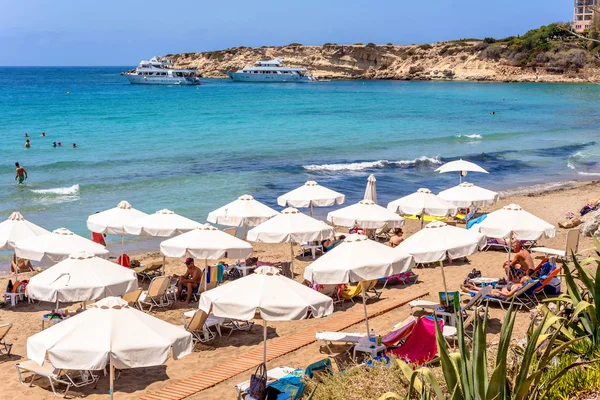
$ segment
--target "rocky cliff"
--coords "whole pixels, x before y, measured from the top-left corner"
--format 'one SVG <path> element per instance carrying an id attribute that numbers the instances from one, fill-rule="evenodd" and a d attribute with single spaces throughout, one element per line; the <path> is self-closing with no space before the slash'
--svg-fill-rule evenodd
<path id="1" fill-rule="evenodd" d="M 536 34 L 528 36 L 532 30 L 520 38 L 513 37 L 498 41 L 491 39 L 485 41 L 467 40 L 408 46 L 366 44 L 347 45 L 327 44 L 320 46 L 306 46 L 294 44 L 288 46 L 252 48 L 240 47 L 217 51 L 166 55 L 180 68 L 196 68 L 203 77 L 225 77 L 224 71 L 234 71 L 260 60 L 284 58 L 288 65 L 305 67 L 317 78 L 343 79 L 453 80 L 525 82 L 600 82 L 600 57 L 599 48 L 591 48 L 585 40 L 572 37 L 559 37 L 554 33 L 543 33 L 541 40 L 539 30 L 535 30 Z"/>

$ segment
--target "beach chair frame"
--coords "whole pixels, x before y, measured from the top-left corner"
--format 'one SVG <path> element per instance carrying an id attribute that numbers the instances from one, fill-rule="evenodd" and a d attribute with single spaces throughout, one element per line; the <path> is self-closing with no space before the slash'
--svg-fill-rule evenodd
<path id="1" fill-rule="evenodd" d="M 137 275 L 141 278 L 141 283 L 146 279 L 151 280 L 156 277 L 163 275 L 162 270 L 162 263 L 158 262 L 154 262 L 146 266 L 144 266 L 133 268 Z"/>
<path id="2" fill-rule="evenodd" d="M 539 282 L 536 280 L 532 280 L 527 283 L 520 288 L 514 295 L 510 297 L 504 298 L 495 297 L 490 295 L 484 296 L 483 300 L 489 304 L 491 302 L 495 302 L 499 304 L 502 310 L 504 310 L 504 304 L 510 305 L 514 299 L 514 305 L 519 308 L 523 307 L 529 310 L 533 308 L 537 303 L 537 298 L 534 296 L 529 296 L 527 292 L 531 290 Z"/>
<path id="3" fill-rule="evenodd" d="M 142 298 L 139 299 L 140 306 L 145 305 L 149 305 L 148 313 L 152 311 L 153 307 L 157 307 L 161 308 L 170 307 L 174 302 L 169 298 L 168 293 L 171 277 L 166 275 L 164 276 L 159 276 L 152 278 L 148 290 L 142 293 Z"/>
<path id="4" fill-rule="evenodd" d="M 90 371 L 83 371 L 56 369 L 50 365 L 51 368 L 40 366 L 31 360 L 27 360 L 24 362 L 14 364 L 17 371 L 18 378 L 21 384 L 31 387 L 36 379 L 43 378 L 47 378 L 54 396 L 59 396 L 66 397 L 71 387 L 79 388 L 91 385 L 95 389 L 99 380 L 99 376 L 94 374 Z M 62 384 L 66 386 L 65 390 L 61 395 L 57 390 L 58 384 Z M 26 381 L 27 378 L 23 376 L 23 372 L 31 373 L 31 378 L 29 382 Z"/>
<path id="5" fill-rule="evenodd" d="M 216 338 L 216 334 L 210 330 L 206 323 L 208 319 L 209 315 L 202 310 L 198 309 L 186 325 L 184 325 L 184 329 L 191 334 L 194 345 L 198 343 L 210 343 Z"/>
<path id="6" fill-rule="evenodd" d="M 11 351 L 13 344 L 10 344 L 6 342 L 6 337 L 8 333 L 12 327 L 13 323 L 8 323 L 0 325 L 0 355 L 5 355 L 10 356 Z"/>
<path id="7" fill-rule="evenodd" d="M 143 308 L 140 299 L 143 292 L 143 288 L 139 288 L 132 291 L 126 293 L 121 296 L 123 300 L 128 302 L 130 307 L 133 307 L 143 311 Z"/>

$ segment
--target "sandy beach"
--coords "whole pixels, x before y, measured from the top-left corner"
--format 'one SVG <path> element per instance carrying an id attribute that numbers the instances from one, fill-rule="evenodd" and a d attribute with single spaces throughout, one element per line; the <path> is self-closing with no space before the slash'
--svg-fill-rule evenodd
<path id="1" fill-rule="evenodd" d="M 229 337 L 218 338 L 209 345 L 199 345 L 194 353 L 177 361 L 169 360 L 164 366 L 124 371 L 115 383 L 116 399 L 135 399 L 145 394 L 158 390 L 166 385 L 227 361 L 262 344 L 262 331 L 258 325 L 249 332 L 235 332 Z M 28 337 L 40 331 L 42 315 L 51 310 L 53 305 L 46 303 L 28 304 L 22 301 L 16 307 L 0 308 L 0 323 L 12 322 L 14 326 L 8 335 L 7 341 L 14 344 L 11 357 L 0 356 L 0 379 L 3 383 L 3 397 L 26 399 L 50 399 L 54 397 L 46 382 L 41 380 L 31 388 L 20 385 L 13 363 L 26 359 L 26 342 Z M 568 211 L 576 212 L 590 199 L 600 196 L 599 184 L 595 182 L 580 182 L 569 188 L 530 194 L 522 193 L 502 198 L 497 204 L 484 210 L 489 212 L 511 203 L 517 203 L 526 210 L 555 225 L 564 220 Z M 456 262 L 445 267 L 448 290 L 458 290 L 466 275 L 474 268 L 480 270 L 484 276 L 502 277 L 502 264 L 508 255 L 504 252 L 491 251 L 478 253 L 470 257 L 468 262 Z M 440 267 L 414 269 L 419 276 L 418 282 L 411 286 L 389 285 L 383 292 L 379 302 L 405 295 L 415 288 L 429 290 L 429 299 L 434 300 L 443 288 Z M 319 351 L 319 343 L 314 343 L 270 362 L 267 367 L 288 366 L 300 368 L 325 357 Z M 252 372 L 248 371 L 190 398 L 208 400 L 234 399 L 236 395 L 233 385 L 248 379 Z M 273 323 L 268 326 L 269 343 L 274 342 L 299 330 L 323 322 L 317 319 L 301 321 Z M 377 333 L 386 334 L 389 328 L 409 315 L 409 306 L 404 306 L 370 320 L 370 324 Z M 255 244 L 254 255 L 263 261 L 277 262 L 286 260 L 289 253 L 289 245 L 275 245 Z M 169 309 L 157 309 L 151 314 L 173 324 L 182 325 L 181 313 L 196 308 L 197 302 L 186 308 L 178 304 Z M 108 379 L 102 379 L 96 389 L 72 390 L 70 396 L 91 399 L 108 399 Z M 498 307 L 492 305 L 488 333 L 489 344 L 496 341 L 504 312 Z M 566 230 L 557 228 L 557 236 L 551 239 L 542 239 L 538 244 L 557 249 L 564 249 Z M 530 319 L 528 311 L 519 311 L 514 337 L 522 338 Z M 166 271 L 170 274 L 182 274 L 185 269 L 182 259 L 167 259 Z M 308 258 L 298 258 L 295 262 L 296 280 L 302 281 L 302 271 L 312 260 Z M 585 255 L 594 246 L 591 238 L 581 237 L 579 249 Z M 419 229 L 419 222 L 406 220 L 405 238 Z M 161 257 L 158 252 L 134 257 L 143 262 L 158 261 Z M 344 307 L 337 307 L 334 316 L 349 308 L 362 306 L 345 302 Z M 347 331 L 360 332 L 364 331 L 364 323 L 350 327 Z M 3 277 L 0 281 L 0 286 L 5 287 L 9 277 Z"/>

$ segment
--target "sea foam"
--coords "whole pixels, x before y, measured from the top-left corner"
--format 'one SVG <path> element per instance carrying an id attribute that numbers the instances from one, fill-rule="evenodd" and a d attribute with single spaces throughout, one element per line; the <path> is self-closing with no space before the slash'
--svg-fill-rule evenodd
<path id="1" fill-rule="evenodd" d="M 480 140 L 482 139 L 482 135 L 478 134 L 461 134 L 459 135 L 455 135 L 455 137 L 459 139 L 476 140 Z"/>
<path id="2" fill-rule="evenodd" d="M 382 160 L 361 162 L 347 163 L 326 164 L 316 165 L 317 164 L 303 166 L 304 169 L 311 171 L 359 171 L 378 168 L 382 168 L 390 165 L 406 167 L 406 166 L 423 165 L 429 165 L 427 164 L 435 165 L 443 163 L 439 157 L 429 157 L 423 156 L 412 160 L 404 160 L 396 161 Z"/>
<path id="3" fill-rule="evenodd" d="M 62 187 L 56 188 L 44 189 L 30 190 L 34 193 L 41 194 L 49 195 L 47 194 L 54 195 L 64 196 L 69 195 L 75 195 L 79 193 L 80 187 L 78 184 L 76 184 L 69 187 Z"/>

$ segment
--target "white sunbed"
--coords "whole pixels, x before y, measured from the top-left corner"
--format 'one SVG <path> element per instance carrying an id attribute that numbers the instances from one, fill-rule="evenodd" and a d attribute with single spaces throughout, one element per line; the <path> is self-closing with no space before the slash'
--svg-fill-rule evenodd
<path id="1" fill-rule="evenodd" d="M 294 373 L 297 369 L 290 367 L 277 367 L 267 371 L 267 383 L 273 382 L 278 380 L 282 378 L 287 375 Z M 240 400 L 242 399 L 242 394 L 248 390 L 250 386 L 250 379 L 234 386 L 236 390 L 238 395 L 237 399 Z M 254 398 L 246 394 L 245 400 L 253 400 Z"/>
<path id="2" fill-rule="evenodd" d="M 425 310 L 429 310 L 434 311 L 441 306 L 439 302 L 432 301 L 420 299 L 417 299 L 412 301 L 408 303 L 409 305 L 411 314 L 413 314 L 415 308 L 418 309 L 425 311 Z"/>
<path id="3" fill-rule="evenodd" d="M 27 360 L 15 364 L 19 381 L 24 385 L 31 386 L 37 377 L 47 378 L 55 396 L 58 395 L 55 385 L 60 384 L 67 386 L 62 396 L 65 397 L 71 387 L 79 388 L 84 386 L 93 385 L 95 389 L 99 376 L 93 374 L 89 371 L 68 371 L 54 368 L 49 362 L 45 362 L 42 366 L 31 360 Z M 22 374 L 24 372 L 31 373 L 31 380 L 27 383 Z"/>
<path id="4" fill-rule="evenodd" d="M 365 337 L 365 334 L 354 333 L 340 332 L 316 332 L 316 340 L 324 342 L 325 345 L 330 352 L 333 353 L 332 349 L 329 347 L 334 343 L 353 344 L 357 344 L 361 338 Z"/>

